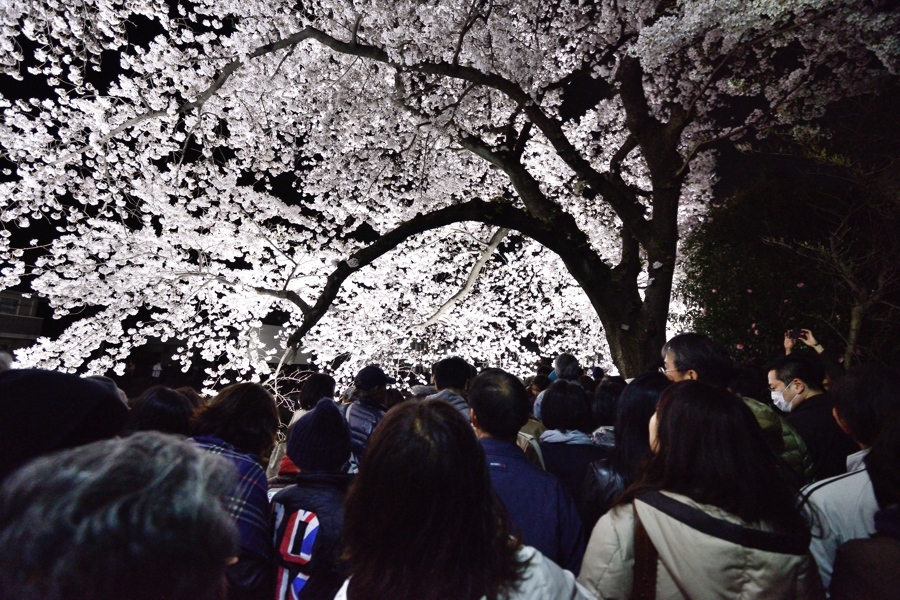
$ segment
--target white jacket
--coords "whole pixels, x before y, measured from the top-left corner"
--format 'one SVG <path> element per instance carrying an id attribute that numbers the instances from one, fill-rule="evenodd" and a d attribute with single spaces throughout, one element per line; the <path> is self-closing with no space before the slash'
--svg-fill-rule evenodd
<path id="1" fill-rule="evenodd" d="M 667 493 L 644 496 L 635 502 L 641 521 L 658 552 L 656 599 L 690 598 L 695 600 L 726 598 L 807 598 L 815 578 L 815 566 L 805 547 L 806 541 L 747 526 L 734 516 L 715 507 L 699 504 L 684 496 Z M 632 594 L 634 559 L 634 514 L 632 505 L 623 505 L 604 515 L 593 530 L 578 581 L 600 598 L 630 598 Z"/>
<path id="2" fill-rule="evenodd" d="M 594 600 L 594 596 L 578 583 L 572 573 L 563 569 L 545 557 L 535 548 L 528 546 L 524 546 L 519 549 L 518 556 L 520 562 L 529 562 L 524 575 L 524 579 L 517 590 L 506 596 L 503 600 Z M 348 578 L 333 600 L 348 600 L 347 591 L 349 583 Z"/>
<path id="3" fill-rule="evenodd" d="M 870 449 L 866 449 L 847 457 L 848 473 L 832 477 L 806 486 L 802 491 L 805 502 L 803 506 L 811 523 L 813 534 L 810 544 L 811 553 L 816 561 L 823 584 L 828 589 L 838 546 L 852 539 L 866 538 L 875 533 L 874 514 L 879 509 L 870 478 L 863 461 Z"/>

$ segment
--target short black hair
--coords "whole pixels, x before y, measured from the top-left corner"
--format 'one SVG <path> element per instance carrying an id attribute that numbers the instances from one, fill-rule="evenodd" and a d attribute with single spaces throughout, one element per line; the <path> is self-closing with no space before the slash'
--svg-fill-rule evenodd
<path id="1" fill-rule="evenodd" d="M 615 424 L 619 398 L 626 385 L 625 381 L 606 380 L 600 382 L 596 387 L 591 404 L 593 418 L 595 427 L 606 426 L 611 426 Z"/>
<path id="2" fill-rule="evenodd" d="M 487 369 L 476 377 L 469 392 L 468 401 L 470 408 L 475 414 L 478 421 L 479 428 L 495 438 L 514 441 L 519 430 L 527 423 L 530 411 L 528 394 L 523 384 L 514 376 L 500 369 Z"/>
<path id="3" fill-rule="evenodd" d="M 464 390 L 469 380 L 475 376 L 474 369 L 469 363 L 462 358 L 454 356 L 442 359 L 433 365 L 432 370 L 435 386 L 440 390 L 450 388 Z"/>
<path id="4" fill-rule="evenodd" d="M 900 412 L 892 416 L 879 434 L 870 452 L 865 458 L 866 469 L 870 476 L 874 493 L 880 508 L 884 509 L 900 504 L 900 471 L 896 468 L 900 460 Z"/>
<path id="5" fill-rule="evenodd" d="M 299 404 L 301 409 L 308 411 L 312 411 L 322 398 L 333 398 L 335 390 L 336 382 L 330 375 L 323 373 L 311 373 L 303 380 L 303 384 L 299 396 Z"/>
<path id="6" fill-rule="evenodd" d="M 157 385 L 146 390 L 135 403 L 129 414 L 129 420 L 126 428 L 127 432 L 148 431 L 154 431 L 187 436 L 189 432 L 190 420 L 195 408 L 190 399 L 182 393 L 162 385 Z"/>
<path id="7" fill-rule="evenodd" d="M 46 600 L 132 598 L 138 600 L 209 600 L 222 596 L 228 559 L 238 554 L 237 529 L 225 503 L 226 494 L 236 485 L 237 473 L 227 459 L 205 452 L 189 442 L 159 432 L 139 432 L 125 439 L 101 441 L 36 459 L 9 477 L 0 491 L 0 598 L 39 598 Z"/>
<path id="8" fill-rule="evenodd" d="M 693 369 L 697 374 L 699 380 L 715 387 L 726 388 L 733 369 L 733 361 L 724 346 L 702 334 L 690 332 L 676 335 L 663 346 L 662 355 L 663 359 L 668 352 L 672 352 L 676 369 L 681 372 Z"/>
<path id="9" fill-rule="evenodd" d="M 767 371 L 775 371 L 775 377 L 786 385 L 795 379 L 799 379 L 810 389 L 820 392 L 824 391 L 825 370 L 821 362 L 813 358 L 799 355 L 792 354 L 778 358 L 767 366 Z"/>
<path id="10" fill-rule="evenodd" d="M 591 431 L 592 419 L 591 408 L 587 397 L 581 385 L 564 380 L 557 380 L 544 393 L 541 406 L 542 423 L 549 429 L 554 429 L 564 431 L 579 430 L 587 433 Z"/>
<path id="11" fill-rule="evenodd" d="M 834 408 L 850 430 L 850 435 L 859 443 L 869 447 L 873 444 L 885 422 L 894 414 L 900 411 L 900 373 L 897 369 L 873 365 L 861 365 L 852 369 L 842 378 L 831 387 L 830 392 Z"/>

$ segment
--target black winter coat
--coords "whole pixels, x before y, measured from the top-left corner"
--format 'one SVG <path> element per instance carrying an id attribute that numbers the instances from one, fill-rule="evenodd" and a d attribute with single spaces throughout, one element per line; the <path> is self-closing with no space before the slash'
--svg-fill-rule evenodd
<path id="1" fill-rule="evenodd" d="M 584 482 L 580 511 L 583 517 L 586 531 L 592 531 L 595 524 L 613 505 L 616 499 L 621 495 L 631 482 L 627 476 L 613 468 L 610 459 L 602 459 L 593 462 L 588 469 Z"/>

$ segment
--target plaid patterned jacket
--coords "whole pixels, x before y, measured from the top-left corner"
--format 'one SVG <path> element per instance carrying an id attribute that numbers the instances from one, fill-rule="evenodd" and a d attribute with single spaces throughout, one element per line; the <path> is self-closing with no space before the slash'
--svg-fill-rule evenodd
<path id="1" fill-rule="evenodd" d="M 239 541 L 242 555 L 248 552 L 265 561 L 271 561 L 273 553 L 269 517 L 269 505 L 267 497 L 267 482 L 264 471 L 257 460 L 253 455 L 242 452 L 232 445 L 216 437 L 210 436 L 198 436 L 191 439 L 200 447 L 209 452 L 223 456 L 234 464 L 238 472 L 238 482 L 233 492 L 228 498 L 228 512 L 234 517 L 239 533 Z"/>

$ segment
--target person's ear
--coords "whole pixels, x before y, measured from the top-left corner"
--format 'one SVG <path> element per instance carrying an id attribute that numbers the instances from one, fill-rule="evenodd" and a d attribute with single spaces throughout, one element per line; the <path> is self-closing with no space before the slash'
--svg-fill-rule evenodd
<path id="1" fill-rule="evenodd" d="M 469 413 L 470 415 L 470 422 L 474 429 L 479 429 L 478 420 L 476 415 L 474 411 L 470 409 Z"/>
<path id="2" fill-rule="evenodd" d="M 795 392 L 798 396 L 802 396 L 807 389 L 803 381 L 795 378 L 788 385 L 794 384 Z"/>
<path id="3" fill-rule="evenodd" d="M 692 369 L 687 369 L 689 370 L 684 371 L 684 379 L 689 380 L 697 380 L 699 379 L 699 375 L 696 371 Z"/>

